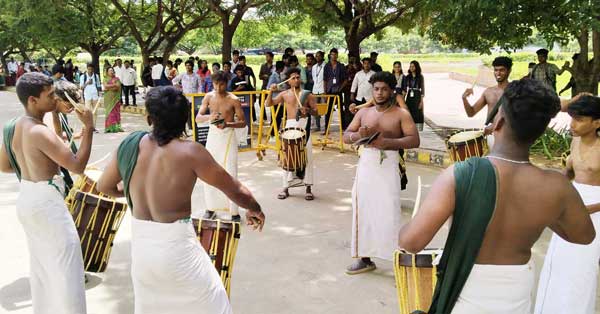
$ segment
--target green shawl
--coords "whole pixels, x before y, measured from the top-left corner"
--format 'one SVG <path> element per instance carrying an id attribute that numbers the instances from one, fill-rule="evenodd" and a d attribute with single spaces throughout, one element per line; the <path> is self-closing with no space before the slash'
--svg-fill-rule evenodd
<path id="1" fill-rule="evenodd" d="M 141 140 L 148 132 L 142 131 L 135 131 L 126 137 L 118 147 L 117 155 L 118 169 L 124 184 L 124 193 L 128 203 L 129 208 L 133 209 L 132 203 L 129 191 L 129 186 L 132 174 L 136 165 L 139 151 L 139 144 Z"/>
<path id="2" fill-rule="evenodd" d="M 19 181 L 21 181 L 21 171 L 16 159 L 16 157 L 12 148 L 12 140 L 13 140 L 16 123 L 18 119 L 17 118 L 13 118 L 4 125 L 3 132 L 3 141 L 4 147 L 7 153 L 10 165 L 15 171 L 15 173 Z"/>
<path id="3" fill-rule="evenodd" d="M 456 188 L 455 195 L 455 208 L 452 223 L 440 263 L 437 269 L 437 282 L 429 314 L 447 314 L 451 312 L 465 284 L 474 265 L 484 238 L 487 227 L 492 217 L 496 204 L 497 181 L 495 169 L 489 160 L 482 158 L 471 158 L 466 161 L 455 164 L 454 172 Z"/>

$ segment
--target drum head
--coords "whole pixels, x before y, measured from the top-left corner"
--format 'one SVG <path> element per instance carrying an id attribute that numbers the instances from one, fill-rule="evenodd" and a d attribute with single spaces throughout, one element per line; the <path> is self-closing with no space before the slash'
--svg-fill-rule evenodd
<path id="1" fill-rule="evenodd" d="M 480 137 L 483 137 L 483 131 L 481 130 L 474 130 L 470 131 L 467 131 L 459 132 L 453 135 L 448 139 L 448 143 L 451 144 L 456 144 L 463 143 L 474 140 Z"/>
<path id="2" fill-rule="evenodd" d="M 303 129 L 295 128 L 286 128 L 281 131 L 281 138 L 284 139 L 288 140 L 297 139 L 304 137 L 306 133 Z"/>

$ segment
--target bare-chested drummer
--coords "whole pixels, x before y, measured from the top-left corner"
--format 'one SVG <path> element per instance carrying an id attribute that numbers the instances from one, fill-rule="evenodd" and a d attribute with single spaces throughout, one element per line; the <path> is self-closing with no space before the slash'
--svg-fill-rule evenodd
<path id="1" fill-rule="evenodd" d="M 289 68 L 286 72 L 290 89 L 282 92 L 273 98 L 271 93 L 278 90 L 277 83 L 270 86 L 270 92 L 266 100 L 266 106 L 270 106 L 285 102 L 286 118 L 285 127 L 298 127 L 306 130 L 306 145 L 305 149 L 307 156 L 307 161 L 306 168 L 303 173 L 283 171 L 283 191 L 277 195 L 279 199 L 286 199 L 289 195 L 289 187 L 306 186 L 305 200 L 313 200 L 314 196 L 311 189 L 313 185 L 314 174 L 312 150 L 312 140 L 310 137 L 310 117 L 317 112 L 315 98 L 310 91 L 301 89 L 300 68 Z M 300 114 L 298 117 L 298 110 Z"/>
<path id="2" fill-rule="evenodd" d="M 260 207 L 248 189 L 232 177 L 212 157 L 201 144 L 183 139 L 190 112 L 190 104 L 182 92 L 173 87 L 154 87 L 146 96 L 147 119 L 152 128 L 150 133 L 138 131 L 131 134 L 122 142 L 98 182 L 97 187 L 99 191 L 115 197 L 125 196 L 132 211 L 132 238 L 131 242 L 132 258 L 131 272 L 134 290 L 136 314 L 183 313 L 212 313 L 227 314 L 232 312 L 224 286 L 210 259 L 197 239 L 191 219 L 191 195 L 197 179 L 214 186 L 239 205 L 249 209 L 246 213 L 247 224 L 262 229 L 265 217 Z M 123 181 L 122 189 L 117 186 Z"/>
<path id="3" fill-rule="evenodd" d="M 600 252 L 600 236 L 588 245 L 573 244 L 562 239 L 558 234 L 554 233 L 548 247 L 538 286 L 535 311 L 536 314 L 552 314 L 565 313 L 576 314 L 595 313 L 597 293 Z M 574 137 L 571 146 L 571 154 L 568 159 L 565 173 L 579 193 L 587 208 L 597 233 L 600 231 L 600 98 L 587 95 L 579 95 L 575 101 L 567 105 L 566 110 L 572 118 L 570 129 Z"/>
<path id="4" fill-rule="evenodd" d="M 64 202 L 64 181 L 59 175 L 59 165 L 75 173 L 82 174 L 87 164 L 90 155 L 94 125 L 92 113 L 85 108 L 76 113 L 84 125 L 81 145 L 79 150 L 75 155 L 57 134 L 41 122 L 45 114 L 56 110 L 57 103 L 52 79 L 41 73 L 25 73 L 17 82 L 16 91 L 19 99 L 25 108 L 25 116 L 9 121 L 4 127 L 4 142 L 0 151 L 0 167 L 3 172 L 15 172 L 20 182 L 20 190 L 16 205 L 19 219 L 24 228 L 30 253 L 30 283 L 34 313 L 58 313 L 77 314 L 86 313 L 83 262 L 80 241 L 73 219 Z"/>
<path id="5" fill-rule="evenodd" d="M 352 194 L 353 219 L 351 245 L 351 256 L 357 260 L 347 268 L 346 273 L 352 275 L 374 270 L 376 266 L 371 257 L 391 260 L 396 244 L 396 236 L 400 229 L 401 223 L 401 182 L 398 150 L 418 147 L 420 143 L 418 131 L 409 111 L 397 105 L 394 95 L 394 89 L 397 83 L 394 75 L 388 72 L 379 72 L 372 75 L 370 80 L 375 105 L 358 111 L 344 134 L 344 143 L 352 144 L 363 138 L 371 137 L 375 132 L 380 132 L 373 142 L 362 149 L 356 173 Z"/>
<path id="6" fill-rule="evenodd" d="M 478 100 L 472 105 L 468 102 L 468 97 L 473 94 L 473 88 L 467 88 L 462 96 L 463 106 L 468 117 L 473 117 L 484 108 L 487 107 L 487 117 L 488 117 L 503 94 L 505 89 L 509 82 L 508 81 L 512 68 L 512 58 L 501 56 L 495 58 L 492 64 L 494 72 L 494 76 L 498 84 L 494 86 L 486 88 L 484 92 Z M 488 143 L 493 144 L 492 137 L 488 137 Z M 486 134 L 491 133 L 491 130 L 486 129 Z"/>
<path id="7" fill-rule="evenodd" d="M 452 216 L 452 223 L 440 262 L 437 268 L 437 285 L 429 313 L 450 313 L 455 314 L 492 313 L 531 314 L 532 296 L 535 285 L 535 266 L 531 258 L 533 246 L 547 226 L 568 242 L 583 244 L 589 244 L 596 236 L 589 213 L 576 190 L 566 177 L 555 171 L 541 169 L 531 164 L 529 152 L 531 146 L 545 131 L 550 121 L 559 112 L 560 102 L 556 93 L 535 80 L 525 79 L 511 82 L 504 92 L 504 100 L 493 122 L 493 130 L 496 142 L 486 158 L 475 157 L 455 164 L 447 169 L 437 178 L 415 217 L 401 229 L 398 246 L 416 254 L 426 247 L 445 222 Z M 570 309 L 562 313 L 575 312 Z"/>
<path id="8" fill-rule="evenodd" d="M 219 71 L 211 76 L 213 82 L 214 90 L 205 95 L 195 121 L 200 123 L 211 122 L 209 129 L 206 146 L 207 150 L 212 156 L 233 178 L 237 178 L 238 145 L 239 141 L 236 137 L 235 128 L 244 128 L 246 124 L 243 111 L 239 99 L 233 94 L 227 91 L 227 77 L 224 72 Z M 239 222 L 241 218 L 238 205 L 228 199 L 225 194 L 209 184 L 205 182 L 204 186 L 204 197 L 207 210 L 203 218 L 208 219 L 212 219 L 216 218 L 216 211 L 222 211 L 229 212 L 233 221 Z M 208 110 L 211 114 L 206 114 Z"/>

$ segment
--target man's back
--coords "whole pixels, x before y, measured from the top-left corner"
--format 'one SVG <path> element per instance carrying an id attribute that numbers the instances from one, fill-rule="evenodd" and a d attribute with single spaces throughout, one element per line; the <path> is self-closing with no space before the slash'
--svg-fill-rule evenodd
<path id="1" fill-rule="evenodd" d="M 530 259 L 532 247 L 546 227 L 556 228 L 558 220 L 565 211 L 567 204 L 567 192 L 572 188 L 567 179 L 558 172 L 543 170 L 529 164 L 514 164 L 491 159 L 497 171 L 497 201 L 494 213 L 488 227 L 476 263 L 481 264 L 512 265 L 526 264 Z"/>
<path id="2" fill-rule="evenodd" d="M 193 154 L 197 154 L 199 144 L 182 140 L 173 140 L 169 143 L 161 147 L 147 135 L 140 141 L 136 167 L 133 172 L 130 183 L 130 194 L 134 205 L 133 212 L 134 217 L 144 220 L 151 220 L 159 222 L 171 222 L 182 218 L 189 217 L 191 209 L 191 196 L 197 176 L 192 167 L 194 163 Z M 209 155 L 206 151 L 202 149 L 201 154 Z"/>

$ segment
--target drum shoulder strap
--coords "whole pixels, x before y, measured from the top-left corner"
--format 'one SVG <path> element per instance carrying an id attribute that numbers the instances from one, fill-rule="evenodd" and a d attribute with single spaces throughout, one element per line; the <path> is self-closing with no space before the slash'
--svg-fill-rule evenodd
<path id="1" fill-rule="evenodd" d="M 492 217 L 496 205 L 497 183 L 497 177 L 495 169 L 489 160 L 482 158 L 471 158 L 466 161 L 457 163 L 454 167 L 455 185 L 455 206 L 452 223 L 440 263 L 438 267 L 438 279 L 431 307 L 428 313 L 450 313 L 464 286 L 474 265 L 483 241 L 489 223 Z"/>
<path id="2" fill-rule="evenodd" d="M 129 206 L 132 210 L 132 205 L 131 198 L 129 194 L 129 186 L 130 180 L 137 162 L 139 150 L 139 143 L 143 137 L 148 133 L 144 131 L 136 131 L 127 136 L 121 143 L 118 148 L 117 155 L 118 169 L 124 184 L 124 192 Z"/>
<path id="3" fill-rule="evenodd" d="M 3 144 L 8 156 L 9 162 L 17 177 L 20 182 L 21 178 L 21 170 L 17 162 L 16 157 L 12 148 L 12 140 L 14 136 L 15 129 L 17 120 L 17 118 L 13 118 L 4 125 L 3 130 Z"/>

